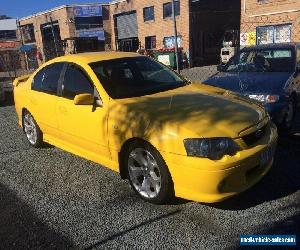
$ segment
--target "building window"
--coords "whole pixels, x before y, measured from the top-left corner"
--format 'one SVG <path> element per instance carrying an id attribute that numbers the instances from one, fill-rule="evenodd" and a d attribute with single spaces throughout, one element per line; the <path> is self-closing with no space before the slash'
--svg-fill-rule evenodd
<path id="1" fill-rule="evenodd" d="M 169 36 L 171 37 L 166 37 L 163 39 L 163 43 L 165 48 L 174 48 L 175 46 L 175 37 L 173 36 Z M 179 36 L 178 35 L 177 40 L 178 47 L 181 47 L 182 43 L 182 38 L 183 37 Z"/>
<path id="2" fill-rule="evenodd" d="M 145 49 L 149 50 L 151 49 L 155 49 L 156 47 L 156 36 L 147 36 L 149 37 L 145 37 Z"/>
<path id="3" fill-rule="evenodd" d="M 169 3 L 164 3 L 163 6 L 163 19 L 172 17 L 172 2 L 167 2 Z M 179 16 L 180 14 L 180 1 L 175 1 L 175 16 Z"/>
<path id="4" fill-rule="evenodd" d="M 154 6 L 150 6 L 152 7 L 147 7 L 143 8 L 143 12 L 144 22 L 149 21 L 151 21 L 155 19 L 154 14 Z"/>
<path id="5" fill-rule="evenodd" d="M 102 16 L 92 16 L 88 17 L 75 17 L 75 24 L 76 30 L 81 30 L 85 29 L 86 30 L 96 28 L 102 28 L 103 26 L 103 20 Z"/>
<path id="6" fill-rule="evenodd" d="M 15 40 L 17 39 L 16 30 L 1 30 L 0 33 L 0 40 Z"/>
<path id="7" fill-rule="evenodd" d="M 282 25 L 262 26 L 256 28 L 257 34 L 257 44 L 263 44 L 278 43 L 291 42 L 291 24 L 284 24 Z"/>
<path id="8" fill-rule="evenodd" d="M 34 28 L 33 24 L 29 24 L 21 26 L 22 38 L 24 43 L 32 43 L 36 41 L 35 36 Z"/>
<path id="9" fill-rule="evenodd" d="M 42 38 L 43 46 L 43 50 L 45 58 L 46 62 L 47 61 L 56 57 L 64 54 L 63 45 L 60 34 L 60 28 L 58 22 L 59 21 L 52 21 L 54 22 L 50 23 L 41 24 L 40 27 Z"/>

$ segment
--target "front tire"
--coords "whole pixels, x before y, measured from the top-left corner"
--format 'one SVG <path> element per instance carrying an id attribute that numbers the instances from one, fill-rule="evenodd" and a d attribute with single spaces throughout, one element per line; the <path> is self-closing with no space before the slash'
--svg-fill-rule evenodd
<path id="1" fill-rule="evenodd" d="M 41 147 L 43 143 L 43 136 L 42 132 L 31 114 L 28 111 L 24 111 L 23 116 L 23 130 L 30 145 L 36 148 Z"/>
<path id="2" fill-rule="evenodd" d="M 149 202 L 157 204 L 163 204 L 169 201 L 174 195 L 174 189 L 172 179 L 167 167 L 163 159 L 158 151 L 153 147 L 147 143 L 143 142 L 135 142 L 129 146 L 125 155 L 125 161 L 127 169 L 127 173 L 130 184 L 134 191 L 143 199 Z"/>

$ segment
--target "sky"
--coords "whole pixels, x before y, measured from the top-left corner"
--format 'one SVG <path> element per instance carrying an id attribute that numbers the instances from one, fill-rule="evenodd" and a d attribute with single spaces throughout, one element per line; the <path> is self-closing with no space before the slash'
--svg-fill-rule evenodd
<path id="1" fill-rule="evenodd" d="M 35 13 L 49 9 L 55 7 L 68 4 L 92 3 L 99 3 L 103 2 L 106 3 L 111 1 L 109 0 L 56 0 L 0 0 L 0 15 L 6 15 L 15 18 L 19 18 L 34 14 Z"/>

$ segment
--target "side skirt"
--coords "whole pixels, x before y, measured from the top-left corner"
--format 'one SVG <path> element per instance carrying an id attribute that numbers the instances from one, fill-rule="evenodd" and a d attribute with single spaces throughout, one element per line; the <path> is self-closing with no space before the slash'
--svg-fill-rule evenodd
<path id="1" fill-rule="evenodd" d="M 76 146 L 72 145 L 54 137 L 44 133 L 43 137 L 44 141 L 56 147 L 83 158 L 87 160 L 89 160 L 99 164 L 116 172 L 119 172 L 119 167 L 118 162 L 114 162 L 110 160 L 90 152 L 86 150 Z"/>

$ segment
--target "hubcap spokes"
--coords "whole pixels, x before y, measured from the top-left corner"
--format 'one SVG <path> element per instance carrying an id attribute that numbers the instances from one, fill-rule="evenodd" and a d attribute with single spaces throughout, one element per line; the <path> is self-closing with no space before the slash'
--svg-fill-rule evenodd
<path id="1" fill-rule="evenodd" d="M 155 159 L 149 151 L 145 149 L 141 148 L 137 148 L 130 153 L 128 161 L 129 171 L 129 176 L 135 189 L 143 196 L 147 198 L 155 198 L 159 194 L 161 187 L 161 176 L 159 168 Z"/>
<path id="2" fill-rule="evenodd" d="M 37 140 L 37 133 L 35 124 L 31 115 L 27 114 L 26 114 L 24 118 L 24 130 L 26 135 L 28 139 L 31 144 L 35 144 Z"/>

